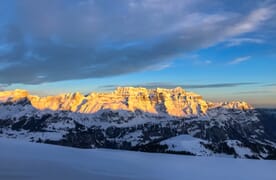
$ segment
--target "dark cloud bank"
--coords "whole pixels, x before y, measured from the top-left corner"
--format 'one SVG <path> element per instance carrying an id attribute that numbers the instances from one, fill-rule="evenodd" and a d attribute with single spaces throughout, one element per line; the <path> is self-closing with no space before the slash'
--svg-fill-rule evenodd
<path id="1" fill-rule="evenodd" d="M 238 6 L 231 2 L 233 7 L 227 5 L 229 1 L 206 1 L 198 0 L 190 1 L 174 0 L 170 1 L 160 0 L 143 0 L 139 1 L 129 0 L 117 1 L 109 0 L 105 1 L 87 0 L 76 1 L 72 0 L 62 0 L 58 1 L 52 0 L 43 1 L 31 0 L 14 1 L 14 18 L 8 23 L 0 24 L 0 83 L 5 84 L 21 83 L 28 84 L 35 84 L 65 80 L 106 77 L 151 69 L 176 57 L 182 56 L 184 53 L 201 48 L 205 48 L 230 38 L 254 31 L 273 18 L 274 5 L 258 1 L 241 1 Z M 208 87 L 235 86 L 240 84 L 218 84 L 208 85 Z M 204 88 L 206 85 L 192 85 L 185 88 Z"/>
<path id="2" fill-rule="evenodd" d="M 193 89 L 212 88 L 217 88 L 234 87 L 251 85 L 255 85 L 260 83 L 254 82 L 248 82 L 230 83 L 225 83 L 207 84 L 177 84 L 165 82 L 148 82 L 150 83 L 138 84 L 130 84 L 126 86 L 137 87 L 144 87 L 150 89 L 154 89 L 159 87 L 163 88 L 167 88 L 169 89 L 177 87 L 181 87 L 185 89 Z M 114 84 L 112 85 L 103 85 L 98 87 L 98 89 L 103 90 L 113 90 L 117 87 L 122 86 L 118 84 Z"/>

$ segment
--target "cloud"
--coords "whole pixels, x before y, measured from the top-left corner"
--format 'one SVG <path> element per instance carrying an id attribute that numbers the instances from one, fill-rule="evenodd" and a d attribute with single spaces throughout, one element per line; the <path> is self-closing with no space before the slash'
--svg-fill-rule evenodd
<path id="1" fill-rule="evenodd" d="M 162 88 L 166 88 L 171 89 L 177 87 L 181 87 L 185 89 L 193 89 L 212 88 L 220 88 L 235 87 L 242 86 L 255 85 L 260 83 L 254 82 L 246 82 L 228 83 L 223 83 L 205 84 L 177 84 L 165 82 L 148 82 L 150 83 L 138 84 L 120 85 L 119 84 L 115 85 L 103 85 L 98 87 L 99 90 L 103 90 L 103 91 L 107 90 L 108 91 L 113 90 L 117 87 L 121 86 L 140 87 L 144 87 L 150 89 L 158 88 L 158 87 Z"/>
<path id="2" fill-rule="evenodd" d="M 154 66 L 150 66 L 145 70 L 150 70 L 159 71 L 165 69 L 166 69 L 172 66 L 172 63 L 170 62 L 166 62 L 168 63 L 153 65 Z"/>
<path id="3" fill-rule="evenodd" d="M 256 91 L 245 91 L 237 92 L 234 94 L 262 94 L 271 93 L 274 91 L 264 90 L 260 90 Z"/>
<path id="4" fill-rule="evenodd" d="M 5 89 L 5 88 L 9 86 L 8 84 L 0 84 L 0 91 L 4 91 Z"/>
<path id="5" fill-rule="evenodd" d="M 243 62 L 247 61 L 252 57 L 250 56 L 245 56 L 243 57 L 239 57 L 229 62 L 228 64 L 233 65 L 239 64 Z"/>
<path id="6" fill-rule="evenodd" d="M 241 21 L 235 24 L 234 25 L 232 28 L 228 29 L 228 32 L 226 32 L 230 35 L 235 35 L 243 33 L 252 31 L 259 27 L 260 24 L 271 17 L 272 15 L 271 9 L 269 8 L 260 8 L 253 11 Z"/>
<path id="7" fill-rule="evenodd" d="M 229 47 L 237 46 L 247 43 L 260 44 L 264 43 L 264 40 L 263 39 L 253 38 L 233 38 L 228 40 L 227 39 L 226 46 Z"/>
<path id="8" fill-rule="evenodd" d="M 272 83 L 270 84 L 266 84 L 263 86 L 272 87 L 276 86 L 276 83 Z"/>
<path id="9" fill-rule="evenodd" d="M 47 1 L 25 0 L 14 2 L 14 17 L 9 24 L 0 26 L 0 65 L 6 64 L 0 68 L 0 83 L 15 84 L 13 83 L 36 84 L 66 80 L 107 77 L 136 72 L 168 68 L 174 59 L 192 51 L 208 47 L 243 34 L 255 31 L 271 18 L 275 9 L 270 6 L 259 5 L 258 1 L 250 2 L 250 6 L 246 7 L 246 11 L 238 8 L 242 3 L 232 8 L 228 8 L 226 3 L 219 1 L 210 2 L 199 0 L 190 1 L 174 0 L 170 1 L 162 0 L 142 0 L 138 1 L 130 0 L 116 1 L 110 0 L 104 1 L 86 0 L 72 1 L 62 0 L 58 1 L 52 0 Z M 224 11 L 217 11 L 218 8 L 227 9 Z"/>

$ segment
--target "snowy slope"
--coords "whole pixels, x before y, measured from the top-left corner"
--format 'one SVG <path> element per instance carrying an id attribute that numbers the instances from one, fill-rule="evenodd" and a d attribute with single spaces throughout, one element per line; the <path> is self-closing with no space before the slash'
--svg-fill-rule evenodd
<path id="1" fill-rule="evenodd" d="M 208 142 L 204 140 L 190 136 L 191 135 L 182 135 L 174 137 L 173 137 L 160 142 L 161 145 L 168 145 L 168 150 L 171 151 L 180 152 L 184 151 L 187 152 L 200 156 L 209 156 L 213 155 L 212 151 L 209 151 L 211 150 L 205 148 L 203 144 L 207 144 Z"/>
<path id="2" fill-rule="evenodd" d="M 39 180 L 58 179 L 80 179 L 84 180 L 88 179 L 107 180 L 111 179 L 114 180 L 132 179 L 137 180 L 167 180 L 171 179 L 176 180 L 181 180 L 185 179 L 194 180 L 210 179 L 214 180 L 218 180 L 222 179 L 227 180 L 275 180 L 276 176 L 275 172 L 276 166 L 276 161 L 272 161 L 262 160 L 264 161 L 226 158 L 205 157 L 198 158 L 198 157 L 174 155 L 162 154 L 156 154 L 115 150 L 99 149 L 88 150 L 69 148 L 43 144 L 30 143 L 16 140 L 9 140 L 0 138 L 0 179 L 10 180 L 21 179 Z"/>
<path id="3" fill-rule="evenodd" d="M 179 153 L 188 152 L 191 154 L 202 156 L 221 156 L 221 154 L 225 154 L 240 158 L 276 159 L 276 138 L 264 128 L 255 111 L 251 110 L 226 109 L 218 107 L 208 111 L 206 116 L 198 116 L 187 118 L 162 118 L 143 112 L 114 111 L 108 110 L 104 110 L 94 114 L 84 114 L 65 111 L 38 110 L 26 101 L 21 101 L 14 103 L 0 104 L 0 137 L 4 137 L 69 146 L 83 148 L 107 148 L 144 151 L 151 152 L 174 152 Z M 173 138 L 177 136 L 188 137 L 188 134 L 192 139 Z M 164 143 L 159 146 L 161 141 L 168 140 L 173 143 Z"/>
<path id="4" fill-rule="evenodd" d="M 190 154 L 202 156 L 218 156 L 222 154 L 240 158 L 269 159 L 276 159 L 276 136 L 273 124 L 268 120 L 272 117 L 259 112 L 245 102 L 235 102 L 213 103 L 206 101 L 199 95 L 180 88 L 170 89 L 152 89 L 127 87 L 118 89 L 111 93 L 92 93 L 86 96 L 79 93 L 42 97 L 31 95 L 26 91 L 20 90 L 0 92 L 0 137 L 19 139 L 28 141 L 37 142 L 82 148 L 106 148 L 155 152 Z"/>

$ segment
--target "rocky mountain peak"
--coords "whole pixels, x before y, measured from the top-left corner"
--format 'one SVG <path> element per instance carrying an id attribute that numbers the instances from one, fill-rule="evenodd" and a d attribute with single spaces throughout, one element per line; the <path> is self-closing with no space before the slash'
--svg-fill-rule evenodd
<path id="1" fill-rule="evenodd" d="M 25 90 L 19 89 L 14 89 L 16 90 L 6 91 L 0 91 L 0 102 L 5 102 L 9 101 L 10 102 L 14 102 L 27 97 L 29 94 L 29 92 Z"/>
<path id="2" fill-rule="evenodd" d="M 118 87 L 114 92 L 108 93 L 92 93 L 86 96 L 78 92 L 74 93 L 70 93 L 53 96 L 48 96 L 42 97 L 31 95 L 25 90 L 4 91 L 0 93 L 0 102 L 15 102 L 21 99 L 27 98 L 36 109 L 43 110 L 48 109 L 56 111 L 57 110 L 62 110 L 83 113 L 94 113 L 104 109 L 117 110 L 133 111 L 139 110 L 146 113 L 167 115 L 181 117 L 200 115 L 205 115 L 209 108 L 220 107 L 231 109 L 242 109 L 240 110 L 252 109 L 252 106 L 244 102 L 237 101 L 220 103 L 208 103 L 198 94 L 186 91 L 180 87 L 177 87 L 173 89 L 158 88 L 154 89 L 149 89 L 142 87 Z"/>
<path id="3" fill-rule="evenodd" d="M 149 93 L 148 89 L 141 87 L 117 87 L 115 91 L 114 90 L 114 94 L 125 96 L 129 96 L 129 95 L 133 96 L 134 94 L 134 96 L 142 93 L 144 94 L 148 94 Z"/>
<path id="4" fill-rule="evenodd" d="M 172 89 L 162 88 L 156 88 L 156 91 L 159 93 L 163 93 L 178 94 L 185 94 L 186 92 L 183 88 L 179 87 L 177 87 Z"/>

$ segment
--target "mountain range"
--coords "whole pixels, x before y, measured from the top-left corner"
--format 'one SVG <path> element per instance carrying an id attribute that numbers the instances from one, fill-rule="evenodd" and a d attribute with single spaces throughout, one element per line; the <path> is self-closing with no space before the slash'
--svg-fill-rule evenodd
<path id="1" fill-rule="evenodd" d="M 257 109 L 245 102 L 240 101 L 224 102 L 211 102 L 204 100 L 202 96 L 185 90 L 179 87 L 172 89 L 165 89 L 161 88 L 149 89 L 138 87 L 118 87 L 115 91 L 107 93 L 92 93 L 85 95 L 78 92 L 42 97 L 30 94 L 27 90 L 0 91 L 0 137 L 16 138 L 36 142 L 83 148 L 108 148 L 167 153 L 185 154 L 203 156 L 222 156 L 242 158 L 267 159 L 276 159 L 276 111 L 271 109 Z"/>

